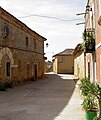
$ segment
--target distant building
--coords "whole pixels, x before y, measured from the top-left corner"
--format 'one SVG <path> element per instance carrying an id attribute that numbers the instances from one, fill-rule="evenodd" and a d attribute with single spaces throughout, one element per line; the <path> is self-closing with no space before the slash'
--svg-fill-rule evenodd
<path id="1" fill-rule="evenodd" d="M 19 82 L 30 79 L 37 79 L 43 76 L 44 72 L 44 42 L 46 39 L 34 31 L 32 30 L 23 23 L 2 8 L 0 6 L 0 82 L 13 81 L 14 83 Z"/>
<path id="2" fill-rule="evenodd" d="M 52 57 L 54 57 L 53 64 L 53 71 L 56 73 L 72 73 L 73 75 L 74 71 L 74 62 L 73 53 L 74 49 L 68 49 L 64 50 L 64 51 L 57 54 Z"/>
<path id="3" fill-rule="evenodd" d="M 78 44 L 75 48 L 74 53 L 73 51 L 74 59 L 74 74 L 75 78 L 80 79 L 85 78 L 85 55 L 84 51 L 82 47 L 82 44 Z"/>
<path id="4" fill-rule="evenodd" d="M 45 61 L 45 73 L 49 72 L 53 72 L 53 62 L 49 61 Z"/>

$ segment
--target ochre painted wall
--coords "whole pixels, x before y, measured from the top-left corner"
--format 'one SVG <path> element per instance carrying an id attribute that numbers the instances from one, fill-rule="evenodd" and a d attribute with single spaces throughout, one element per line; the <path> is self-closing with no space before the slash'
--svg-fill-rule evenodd
<path id="1" fill-rule="evenodd" d="M 74 76 L 79 79 L 85 78 L 85 63 L 84 52 L 80 51 L 81 52 L 77 52 L 77 53 L 74 57 Z"/>
<path id="2" fill-rule="evenodd" d="M 53 68 L 54 72 L 59 73 L 72 73 L 73 75 L 74 71 L 74 61 L 73 63 L 74 60 L 73 55 L 62 55 L 60 56 L 56 56 L 53 64 Z"/>

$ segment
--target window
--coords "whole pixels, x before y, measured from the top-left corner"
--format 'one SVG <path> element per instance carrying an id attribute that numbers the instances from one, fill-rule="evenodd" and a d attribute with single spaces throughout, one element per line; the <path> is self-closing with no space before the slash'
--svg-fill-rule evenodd
<path id="1" fill-rule="evenodd" d="M 10 77 L 10 62 L 6 62 L 6 76 L 9 77 Z"/>
<path id="2" fill-rule="evenodd" d="M 36 49 L 36 39 L 34 39 L 34 49 Z"/>
<path id="3" fill-rule="evenodd" d="M 28 46 L 28 37 L 26 37 L 26 46 Z"/>
<path id="4" fill-rule="evenodd" d="M 101 0 L 98 0 L 97 4 L 96 8 L 97 6 L 97 10 L 99 13 L 98 12 L 99 15 L 98 24 L 101 25 Z"/>
<path id="5" fill-rule="evenodd" d="M 27 71 L 28 73 L 30 69 L 30 65 L 28 64 L 27 64 Z"/>
<path id="6" fill-rule="evenodd" d="M 9 34 L 9 29 L 7 25 L 5 24 L 7 23 L 4 23 L 3 32 L 3 38 L 7 38 Z"/>
<path id="7" fill-rule="evenodd" d="M 21 61 L 19 59 L 18 64 L 18 71 L 21 72 Z"/>
<path id="8" fill-rule="evenodd" d="M 90 62 L 88 62 L 88 78 L 90 78 Z"/>
<path id="9" fill-rule="evenodd" d="M 27 78 L 29 78 L 30 72 L 30 66 L 31 65 L 27 64 Z"/>
<path id="10" fill-rule="evenodd" d="M 63 63 L 63 56 L 59 56 L 59 63 Z"/>

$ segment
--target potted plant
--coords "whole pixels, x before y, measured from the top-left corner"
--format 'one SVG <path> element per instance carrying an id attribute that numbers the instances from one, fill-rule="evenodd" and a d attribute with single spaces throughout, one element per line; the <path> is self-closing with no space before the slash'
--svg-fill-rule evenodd
<path id="1" fill-rule="evenodd" d="M 93 118 L 97 116 L 97 112 L 98 106 L 97 98 L 93 95 L 91 94 L 89 94 L 85 97 L 84 97 L 82 105 L 82 107 L 86 112 L 86 120 L 93 120 Z"/>
<path id="2" fill-rule="evenodd" d="M 0 83 L 0 91 L 6 91 L 5 84 L 4 83 Z"/>
<path id="3" fill-rule="evenodd" d="M 94 94 L 97 90 L 96 85 L 90 82 L 89 78 L 85 78 L 85 79 L 80 80 L 79 88 L 80 88 L 81 93 L 83 96 L 83 100 L 82 107 L 86 112 L 86 120 L 93 120 L 94 117 L 97 116 L 98 104 L 98 99 L 96 95 Z"/>

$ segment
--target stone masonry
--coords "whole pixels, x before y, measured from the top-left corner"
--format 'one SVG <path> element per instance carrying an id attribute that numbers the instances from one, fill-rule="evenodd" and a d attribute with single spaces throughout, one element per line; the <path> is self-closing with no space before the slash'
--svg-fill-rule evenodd
<path id="1" fill-rule="evenodd" d="M 34 31 L 29 28 L 23 23 L 2 8 L 0 6 L 0 81 L 3 82 L 9 80 L 11 80 L 16 83 L 18 81 L 22 81 L 28 79 L 32 79 L 30 78 L 36 79 L 43 76 L 44 72 L 44 42 L 46 39 Z"/>

